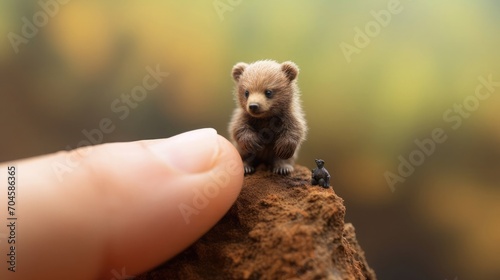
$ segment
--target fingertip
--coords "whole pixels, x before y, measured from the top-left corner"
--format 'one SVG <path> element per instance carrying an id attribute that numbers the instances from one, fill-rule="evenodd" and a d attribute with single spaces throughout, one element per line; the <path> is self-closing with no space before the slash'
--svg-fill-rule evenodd
<path id="1" fill-rule="evenodd" d="M 182 194 L 177 197 L 177 204 L 178 214 L 182 219 L 176 220 L 179 231 L 185 230 L 184 234 L 179 234 L 178 238 L 182 239 L 184 243 L 190 244 L 200 237 L 219 221 L 234 203 L 241 191 L 244 175 L 243 170 L 243 166 L 240 155 L 232 144 L 223 137 L 219 135 L 217 140 L 219 145 L 218 155 L 211 169 L 204 173 L 196 176 L 196 183 L 189 183 L 182 186 Z M 173 255 L 179 252 L 173 251 Z M 187 232 L 191 234 L 185 234 Z"/>
<path id="2" fill-rule="evenodd" d="M 209 170 L 213 165 L 218 155 L 219 144 L 217 131 L 212 128 L 204 128 L 183 133 L 166 139 L 147 141 L 143 142 L 155 156 L 171 168 L 181 173 L 188 174 L 200 173 Z"/>
<path id="3" fill-rule="evenodd" d="M 24 260 L 25 269 L 17 275 L 22 279 L 36 275 L 40 278 L 75 273 L 82 279 L 97 275 L 104 279 L 117 278 L 117 275 L 136 275 L 163 263 L 186 248 L 214 226 L 230 208 L 240 193 L 243 182 L 243 165 L 240 155 L 231 143 L 212 129 L 202 129 L 171 138 L 127 143 L 116 143 L 93 146 L 90 152 L 74 158 L 72 153 L 62 153 L 21 161 L 18 166 L 24 175 L 25 194 L 20 202 L 24 223 L 30 226 L 29 234 L 23 235 L 23 242 L 19 247 L 20 253 L 32 257 Z M 64 174 L 63 180 L 58 180 L 49 167 L 55 162 L 66 163 L 69 156 L 76 164 Z M 56 264 L 42 257 L 49 247 L 63 259 Z M 86 264 L 83 268 L 70 266 L 75 263 Z M 174 160 L 180 156 L 184 161 L 180 164 Z M 54 227 L 66 229 L 53 232 Z"/>
<path id="4" fill-rule="evenodd" d="M 231 190 L 235 192 L 235 195 L 230 203 L 233 204 L 240 192 L 243 185 L 244 174 L 243 170 L 243 163 L 241 157 L 239 153 L 232 143 L 222 136 L 218 135 L 218 138 L 220 150 L 219 164 L 221 165 L 222 169 L 226 172 L 231 176 L 232 186 Z"/>
<path id="5" fill-rule="evenodd" d="M 220 220 L 235 202 L 241 190 L 243 182 L 243 164 L 239 153 L 229 141 L 220 135 L 215 134 L 215 144 L 212 140 L 206 141 L 206 148 L 211 147 L 216 150 L 215 156 L 207 156 L 210 160 L 210 168 L 201 172 L 199 167 L 195 173 L 178 172 L 180 169 L 165 168 L 163 173 L 157 173 L 159 178 L 148 178 L 149 181 L 155 181 L 157 185 L 149 188 L 156 191 L 143 201 L 149 201 L 149 212 L 141 214 L 131 213 L 126 217 L 135 216 L 142 216 L 143 218 L 126 225 L 121 232 L 122 236 L 114 238 L 116 251 L 112 255 L 113 261 L 112 267 L 127 267 L 127 271 L 135 272 L 147 270 L 166 261 L 182 251 L 202 236 Z M 147 238 L 138 234 L 137 230 L 129 230 L 130 227 L 142 228 L 146 233 Z M 136 257 L 148 253 L 147 257 Z M 192 156 L 191 160 L 200 160 Z"/>

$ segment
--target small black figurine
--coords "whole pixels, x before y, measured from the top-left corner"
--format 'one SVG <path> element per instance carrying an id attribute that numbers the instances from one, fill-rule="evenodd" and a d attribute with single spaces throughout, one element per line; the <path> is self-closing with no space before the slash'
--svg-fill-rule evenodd
<path id="1" fill-rule="evenodd" d="M 315 159 L 316 165 L 317 163 L 317 168 L 313 169 L 312 172 L 312 185 L 320 185 L 321 187 L 328 188 L 330 185 L 330 175 L 328 171 L 324 168 L 324 161 L 321 159 Z"/>

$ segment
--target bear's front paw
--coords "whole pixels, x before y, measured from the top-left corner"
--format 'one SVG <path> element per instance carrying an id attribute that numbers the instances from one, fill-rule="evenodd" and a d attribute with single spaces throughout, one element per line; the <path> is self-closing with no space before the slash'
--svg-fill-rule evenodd
<path id="1" fill-rule="evenodd" d="M 240 139 L 240 141 L 238 143 L 243 152 L 250 153 L 259 151 L 263 149 L 263 147 L 260 143 L 257 137 L 253 136 L 247 136 L 245 137 Z"/>
<path id="2" fill-rule="evenodd" d="M 245 164 L 244 167 L 244 174 L 246 175 L 251 174 L 255 172 L 255 167 Z"/>
<path id="3" fill-rule="evenodd" d="M 281 175 L 290 175 L 293 171 L 294 169 L 292 165 L 284 163 L 279 163 L 281 164 L 276 164 L 273 168 L 273 173 Z"/>
<path id="4" fill-rule="evenodd" d="M 284 140 L 286 141 L 280 141 L 276 142 L 274 149 L 276 156 L 277 156 L 282 159 L 286 159 L 291 158 L 294 154 L 297 147 L 297 146 L 296 142 Z"/>

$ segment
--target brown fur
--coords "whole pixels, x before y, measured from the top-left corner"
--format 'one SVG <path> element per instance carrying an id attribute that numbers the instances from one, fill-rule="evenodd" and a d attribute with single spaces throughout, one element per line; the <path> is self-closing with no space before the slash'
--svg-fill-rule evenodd
<path id="1" fill-rule="evenodd" d="M 294 162 L 301 144 L 305 139 L 307 128 L 299 97 L 299 90 L 297 85 L 298 67 L 292 62 L 284 62 L 280 64 L 271 60 L 263 60 L 248 64 L 239 62 L 233 67 L 232 76 L 236 84 L 234 93 L 238 107 L 234 110 L 229 127 L 229 132 L 232 140 L 243 159 L 246 174 L 254 172 L 257 165 L 263 163 L 271 166 L 273 172 L 285 175 L 293 171 Z M 271 90 L 273 94 L 270 98 L 266 96 L 266 90 Z M 248 90 L 248 97 L 244 94 Z"/>

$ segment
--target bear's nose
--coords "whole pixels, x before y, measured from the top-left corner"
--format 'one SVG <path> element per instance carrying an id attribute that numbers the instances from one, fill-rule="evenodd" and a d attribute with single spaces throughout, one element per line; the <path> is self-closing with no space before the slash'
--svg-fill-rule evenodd
<path id="1" fill-rule="evenodd" d="M 256 103 L 251 103 L 250 105 L 249 103 L 249 108 L 252 112 L 256 112 L 259 108 L 259 105 Z"/>

